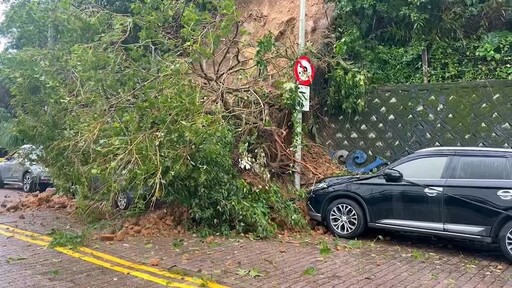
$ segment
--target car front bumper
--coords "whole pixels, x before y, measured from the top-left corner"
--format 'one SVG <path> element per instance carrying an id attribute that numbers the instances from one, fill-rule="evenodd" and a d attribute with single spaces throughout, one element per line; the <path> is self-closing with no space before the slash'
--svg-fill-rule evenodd
<path id="1" fill-rule="evenodd" d="M 52 179 L 48 176 L 44 175 L 39 175 L 37 178 L 37 183 L 40 184 L 51 184 L 53 183 Z"/>
<path id="2" fill-rule="evenodd" d="M 308 214 L 310 218 L 316 221 L 321 222 L 322 220 L 321 214 L 316 212 L 311 205 L 309 201 L 308 201 L 307 205 L 308 209 Z"/>

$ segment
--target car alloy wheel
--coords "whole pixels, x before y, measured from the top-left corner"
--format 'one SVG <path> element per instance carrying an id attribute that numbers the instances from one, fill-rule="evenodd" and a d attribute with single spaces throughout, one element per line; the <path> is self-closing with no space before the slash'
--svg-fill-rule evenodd
<path id="1" fill-rule="evenodd" d="M 507 249 L 510 254 L 512 254 L 512 229 L 510 229 L 506 235 L 505 238 L 505 244 Z"/>
<path id="2" fill-rule="evenodd" d="M 33 178 L 31 173 L 29 172 L 28 172 L 24 174 L 23 179 L 23 188 L 24 192 L 32 192 L 33 190 Z"/>
<path id="3" fill-rule="evenodd" d="M 129 200 L 128 199 L 128 195 L 125 193 L 118 193 L 116 200 L 118 208 L 122 210 L 126 210 L 128 205 Z"/>
<path id="4" fill-rule="evenodd" d="M 350 199 L 339 199 L 334 201 L 326 208 L 323 219 L 325 219 L 327 226 L 331 233 L 342 238 L 355 238 L 362 234 L 366 229 L 366 218 L 363 209 L 354 201 Z"/>
<path id="5" fill-rule="evenodd" d="M 508 260 L 512 262 L 512 221 L 510 221 L 507 223 L 501 228 L 497 239 L 501 250 L 503 254 Z"/>
<path id="6" fill-rule="evenodd" d="M 353 232 L 356 228 L 358 223 L 358 219 L 357 214 L 353 207 L 346 204 L 339 204 L 332 209 L 329 216 L 332 227 L 340 234 L 349 234 Z"/>

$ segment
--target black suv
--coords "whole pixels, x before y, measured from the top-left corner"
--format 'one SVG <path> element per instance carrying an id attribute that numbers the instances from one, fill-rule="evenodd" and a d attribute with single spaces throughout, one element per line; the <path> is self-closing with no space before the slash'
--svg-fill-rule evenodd
<path id="1" fill-rule="evenodd" d="M 318 182 L 309 192 L 308 205 L 310 217 L 326 224 L 331 233 L 344 238 L 354 238 L 364 232 L 368 227 L 403 231 L 481 241 L 491 243 L 498 243 L 505 256 L 512 262 L 512 149 L 456 147 L 437 147 L 418 151 L 390 165 L 375 175 L 365 176 L 331 177 Z"/>

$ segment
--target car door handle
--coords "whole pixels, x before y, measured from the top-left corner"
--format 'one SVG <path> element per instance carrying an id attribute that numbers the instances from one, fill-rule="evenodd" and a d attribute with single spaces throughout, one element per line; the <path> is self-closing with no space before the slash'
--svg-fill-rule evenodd
<path id="1" fill-rule="evenodd" d="M 433 197 L 434 196 L 435 196 L 443 191 L 443 188 L 441 187 L 427 187 L 429 188 L 425 188 L 424 192 L 429 196 Z"/>
<path id="2" fill-rule="evenodd" d="M 511 200 L 512 198 L 512 190 L 501 190 L 497 192 L 497 194 L 501 199 L 506 200 Z"/>

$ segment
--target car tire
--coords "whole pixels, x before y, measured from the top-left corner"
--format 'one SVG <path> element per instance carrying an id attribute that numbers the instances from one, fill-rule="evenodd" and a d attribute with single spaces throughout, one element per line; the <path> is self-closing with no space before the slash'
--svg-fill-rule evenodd
<path id="1" fill-rule="evenodd" d="M 133 203 L 133 196 L 131 192 L 119 192 L 116 196 L 114 202 L 114 207 L 117 209 L 124 210 L 128 210 Z"/>
<path id="2" fill-rule="evenodd" d="M 362 209 L 356 202 L 348 199 L 341 199 L 333 202 L 329 205 L 325 213 L 325 221 L 330 232 L 339 237 L 344 238 L 355 238 L 362 234 L 366 228 L 366 218 Z"/>
<path id="3" fill-rule="evenodd" d="M 501 229 L 498 235 L 498 240 L 500 248 L 503 254 L 508 260 L 512 262 L 512 221 L 510 221 L 504 225 Z"/>
<path id="4" fill-rule="evenodd" d="M 28 172 L 27 172 L 23 174 L 23 184 L 22 182 L 23 187 L 23 191 L 27 193 L 31 193 L 36 191 L 35 182 L 32 173 Z"/>

